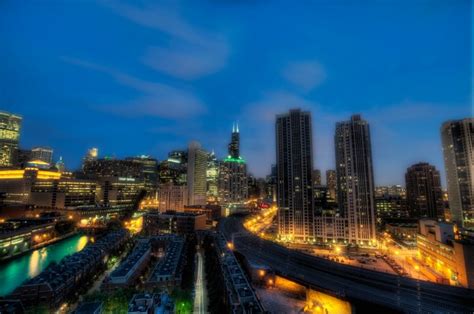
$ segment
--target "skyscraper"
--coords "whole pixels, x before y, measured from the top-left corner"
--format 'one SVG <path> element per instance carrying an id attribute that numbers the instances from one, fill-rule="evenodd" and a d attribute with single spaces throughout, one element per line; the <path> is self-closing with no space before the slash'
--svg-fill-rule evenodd
<path id="1" fill-rule="evenodd" d="M 328 190 L 328 197 L 333 200 L 336 200 L 336 171 L 334 170 L 327 170 L 326 173 L 326 183 Z"/>
<path id="2" fill-rule="evenodd" d="M 233 127 L 231 137 L 231 141 L 228 146 L 228 148 L 229 156 L 233 158 L 239 158 L 240 156 L 240 137 L 239 128 L 238 124 L 234 124 Z"/>
<path id="3" fill-rule="evenodd" d="M 468 118 L 461 120 L 448 121 L 442 125 L 441 132 L 446 173 L 450 210 L 452 215 L 452 219 L 461 226 L 469 228 L 474 228 L 474 118 Z"/>
<path id="4" fill-rule="evenodd" d="M 33 147 L 31 150 L 31 159 L 34 160 L 40 160 L 50 164 L 52 164 L 53 150 L 52 148 L 46 147 Z"/>
<path id="5" fill-rule="evenodd" d="M 277 172 L 277 203 L 279 208 L 278 213 L 278 228 L 280 239 L 310 240 L 314 237 L 313 218 L 313 201 L 312 178 L 313 163 L 312 152 L 312 129 L 311 116 L 310 112 L 304 112 L 298 109 L 292 109 L 289 113 L 278 115 L 276 119 L 276 150 Z"/>
<path id="6" fill-rule="evenodd" d="M 353 115 L 349 121 L 338 122 L 336 125 L 335 140 L 336 171 L 337 177 L 338 204 L 342 215 L 348 219 L 348 241 L 358 243 L 375 241 L 376 237 L 375 228 L 375 217 L 374 186 L 371 145 L 369 124 L 358 115 Z"/>
<path id="7" fill-rule="evenodd" d="M 223 204 L 237 203 L 243 203 L 248 197 L 248 187 L 246 163 L 244 159 L 240 155 L 240 138 L 238 125 L 234 125 L 231 136 L 231 140 L 228 146 L 228 157 L 222 162 L 219 173 L 219 196 Z"/>
<path id="8" fill-rule="evenodd" d="M 94 148 L 94 147 L 88 150 L 86 158 L 90 159 L 91 160 L 96 160 L 98 157 L 98 148 Z"/>
<path id="9" fill-rule="evenodd" d="M 89 163 L 97 160 L 98 158 L 98 148 L 89 148 L 87 152 L 83 159 L 83 163 L 82 165 L 83 171 L 87 164 Z"/>
<path id="10" fill-rule="evenodd" d="M 208 154 L 208 158 L 207 162 L 208 162 L 206 174 L 207 188 L 207 198 L 208 202 L 217 202 L 219 194 L 219 173 L 220 163 L 217 159 L 213 151 Z"/>
<path id="11" fill-rule="evenodd" d="M 207 152 L 203 150 L 198 142 L 190 142 L 188 149 L 187 177 L 188 195 L 188 205 L 206 205 L 206 180 L 207 160 L 208 156 Z"/>
<path id="12" fill-rule="evenodd" d="M 18 149 L 20 134 L 22 118 L 21 116 L 5 112 L 0 112 L 0 167 L 8 167 L 14 165 L 16 162 L 16 154 Z"/>
<path id="13" fill-rule="evenodd" d="M 131 161 L 140 165 L 141 171 L 141 178 L 144 181 L 147 191 L 151 194 L 157 191 L 158 185 L 158 160 L 147 155 L 142 155 L 134 157 L 129 157 L 124 160 Z"/>
<path id="14" fill-rule="evenodd" d="M 439 171 L 433 166 L 427 163 L 418 163 L 408 168 L 405 176 L 406 182 L 407 205 L 410 216 L 418 218 L 422 217 L 437 218 L 442 218 L 444 214 L 444 207 L 442 197 L 442 191 Z"/>

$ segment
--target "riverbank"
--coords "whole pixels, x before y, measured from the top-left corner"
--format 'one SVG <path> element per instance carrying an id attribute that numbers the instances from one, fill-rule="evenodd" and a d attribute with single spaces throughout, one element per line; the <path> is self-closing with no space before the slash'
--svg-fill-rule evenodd
<path id="1" fill-rule="evenodd" d="M 87 236 L 76 233 L 74 234 L 63 237 L 59 240 L 26 253 L 16 258 L 2 263 L 0 269 L 0 297 L 3 297 L 9 294 L 26 280 L 37 276 L 53 262 L 58 263 L 65 257 L 80 251 L 85 247 L 89 240 Z"/>
<path id="2" fill-rule="evenodd" d="M 69 233 L 68 233 L 60 237 L 57 237 L 48 241 L 45 241 L 35 246 L 28 249 L 29 250 L 22 251 L 14 255 L 8 256 L 2 259 L 0 259 L 0 266 L 22 256 L 23 256 L 34 251 L 45 247 L 59 242 L 68 238 L 73 237 L 71 236 L 82 234 L 78 231 L 74 231 Z"/>

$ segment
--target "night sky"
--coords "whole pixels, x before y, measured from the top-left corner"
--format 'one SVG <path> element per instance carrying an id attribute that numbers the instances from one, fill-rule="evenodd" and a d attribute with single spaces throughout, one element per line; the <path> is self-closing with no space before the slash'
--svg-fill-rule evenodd
<path id="1" fill-rule="evenodd" d="M 155 3 L 102 1 L 4 1 L 0 1 L 0 110 L 21 114 L 24 119 L 20 145 L 25 149 L 35 145 L 49 145 L 55 149 L 55 159 L 62 155 L 68 168 L 77 168 L 88 147 L 98 147 L 100 155 L 123 157 L 147 153 L 161 160 L 171 150 L 184 148 L 191 139 L 199 140 L 207 150 L 214 149 L 221 158 L 225 156 L 233 121 L 239 121 L 243 156 L 256 176 L 266 176 L 275 160 L 274 135 L 275 114 L 296 107 L 311 110 L 313 118 L 315 166 L 323 170 L 334 168 L 333 138 L 336 121 L 348 119 L 352 113 L 360 113 L 371 125 L 376 184 L 404 184 L 404 172 L 409 165 L 421 161 L 433 162 L 445 178 L 439 129 L 444 120 L 472 116 L 471 1 L 363 1 L 358 5 L 336 1 L 201 1 Z"/>

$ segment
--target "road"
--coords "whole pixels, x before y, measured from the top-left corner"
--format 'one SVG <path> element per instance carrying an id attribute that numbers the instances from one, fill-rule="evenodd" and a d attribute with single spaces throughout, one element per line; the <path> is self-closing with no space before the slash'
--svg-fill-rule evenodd
<path id="1" fill-rule="evenodd" d="M 351 300 L 371 303 L 404 312 L 419 312 L 426 311 L 439 312 L 464 313 L 474 311 L 474 290 L 435 284 L 394 275 L 369 270 L 333 262 L 284 247 L 278 244 L 260 238 L 246 231 L 242 225 L 242 218 L 230 217 L 221 221 L 219 228 L 228 239 L 232 239 L 232 234 L 236 234 L 234 248 L 251 260 L 270 267 L 278 274 L 300 283 L 321 291 Z"/>
<path id="2" fill-rule="evenodd" d="M 196 276 L 195 289 L 194 306 L 193 313 L 198 313 L 202 314 L 207 313 L 207 292 L 205 280 L 204 263 L 204 259 L 202 254 L 199 250 L 196 254 L 197 258 L 197 272 Z"/>

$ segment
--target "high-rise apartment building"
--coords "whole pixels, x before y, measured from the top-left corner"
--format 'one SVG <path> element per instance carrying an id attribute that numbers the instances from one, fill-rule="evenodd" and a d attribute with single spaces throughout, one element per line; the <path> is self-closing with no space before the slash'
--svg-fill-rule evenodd
<path id="1" fill-rule="evenodd" d="M 20 134 L 22 118 L 21 116 L 5 112 L 0 112 L 0 167 L 8 167 L 13 166 L 16 162 L 16 154 L 18 149 Z"/>
<path id="2" fill-rule="evenodd" d="M 337 177 L 338 204 L 341 214 L 348 219 L 348 241 L 359 244 L 372 243 L 376 240 L 375 223 L 374 180 L 372 161 L 372 157 L 370 131 L 368 122 L 362 119 L 360 115 L 353 115 L 349 121 L 338 122 L 336 125 L 335 140 L 336 171 Z"/>
<path id="3" fill-rule="evenodd" d="M 53 149 L 49 147 L 33 147 L 31 150 L 31 159 L 34 160 L 40 160 L 50 164 L 52 164 L 53 154 Z"/>
<path id="4" fill-rule="evenodd" d="M 221 164 L 219 176 L 219 195 L 220 199 L 223 204 L 240 203 L 244 202 L 248 197 L 248 186 L 246 162 L 240 155 L 240 137 L 238 125 L 234 125 L 231 136 L 231 141 L 228 146 L 228 156 Z"/>
<path id="5" fill-rule="evenodd" d="M 310 240 L 314 237 L 312 173 L 313 168 L 312 137 L 312 125 L 310 112 L 302 111 L 298 109 L 292 109 L 289 113 L 278 115 L 276 119 L 276 150 L 277 172 L 277 203 L 279 208 L 278 213 L 278 229 L 280 238 L 291 240 Z"/>
<path id="6" fill-rule="evenodd" d="M 462 120 L 457 120 L 445 122 L 442 126 L 441 133 L 447 181 L 449 200 L 449 205 L 453 221 L 459 225 L 469 228 L 474 228 L 474 118 L 467 118 Z"/>
<path id="7" fill-rule="evenodd" d="M 200 144 L 197 142 L 190 142 L 188 149 L 187 176 L 188 196 L 188 205 L 206 205 L 206 190 L 207 186 L 206 177 L 207 163 L 208 155 L 206 151 L 202 149 Z"/>
<path id="8" fill-rule="evenodd" d="M 444 215 L 444 207 L 442 197 L 441 181 L 439 171 L 433 166 L 427 163 L 418 163 L 408 168 L 405 176 L 406 182 L 407 205 L 410 216 L 418 218 L 424 217 L 435 218 L 442 218 Z"/>

